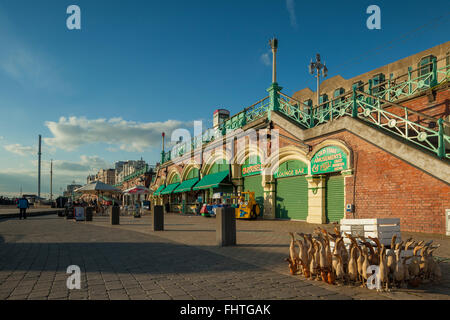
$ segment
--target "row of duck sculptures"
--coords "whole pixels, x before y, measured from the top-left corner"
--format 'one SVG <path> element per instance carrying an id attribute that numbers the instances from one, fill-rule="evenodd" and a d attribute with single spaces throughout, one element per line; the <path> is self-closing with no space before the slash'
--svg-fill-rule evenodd
<path id="1" fill-rule="evenodd" d="M 291 238 L 288 262 L 291 275 L 300 274 L 307 278 L 324 281 L 330 284 L 351 284 L 356 285 L 360 283 L 362 287 L 367 287 L 367 280 L 371 277 L 369 266 L 379 266 L 378 275 L 381 286 L 377 287 L 377 291 L 387 290 L 391 287 L 404 287 L 408 284 L 414 287 L 426 282 L 439 282 L 442 276 L 440 262 L 433 257 L 433 251 L 441 245 L 432 245 L 432 240 L 427 242 L 423 241 L 416 242 L 412 238 L 396 243 L 396 234 L 392 238 L 389 252 L 378 238 L 368 237 L 376 245 L 372 245 L 364 236 L 354 237 L 345 233 L 341 235 L 336 227 L 333 234 L 319 227 L 314 230 L 313 234 L 297 233 L 298 239 L 293 233 L 289 232 Z M 412 255 L 403 257 L 400 253 L 412 249 Z M 348 250 L 344 242 L 344 236 L 350 240 L 350 244 Z M 330 243 L 334 243 L 334 249 L 331 248 Z M 409 265 L 406 260 L 410 260 Z"/>

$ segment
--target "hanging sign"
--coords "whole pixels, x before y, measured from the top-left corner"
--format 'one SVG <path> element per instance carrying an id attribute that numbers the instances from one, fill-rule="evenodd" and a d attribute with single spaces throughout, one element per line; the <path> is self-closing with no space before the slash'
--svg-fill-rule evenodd
<path id="1" fill-rule="evenodd" d="M 336 146 L 327 146 L 318 151 L 311 160 L 311 174 L 318 174 L 334 172 L 338 172 L 347 169 L 347 154 L 343 150 Z"/>
<path id="2" fill-rule="evenodd" d="M 243 165 L 242 168 L 242 175 L 243 177 L 248 176 L 261 174 L 262 169 L 262 165 L 259 163 L 257 164 Z"/>

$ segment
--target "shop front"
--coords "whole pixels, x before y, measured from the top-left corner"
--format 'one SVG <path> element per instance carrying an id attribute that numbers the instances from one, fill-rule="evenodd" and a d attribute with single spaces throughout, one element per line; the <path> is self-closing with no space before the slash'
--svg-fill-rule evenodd
<path id="1" fill-rule="evenodd" d="M 168 208 L 170 212 L 174 212 L 177 213 L 181 212 L 181 194 L 175 194 L 174 191 L 180 184 L 180 179 L 179 175 L 173 175 L 171 179 L 170 178 L 170 182 L 160 193 L 163 197 L 164 195 L 164 199 L 163 201 L 166 206 L 169 205 Z"/>
<path id="2" fill-rule="evenodd" d="M 193 188 L 194 191 L 202 191 L 201 195 L 205 202 L 206 203 L 211 204 L 218 201 L 217 199 L 213 199 L 214 194 L 219 194 L 226 198 L 230 198 L 234 193 L 234 189 L 229 176 L 229 170 L 215 172 L 204 176 Z"/>
<path id="3" fill-rule="evenodd" d="M 199 191 L 193 191 L 192 189 L 199 181 L 199 177 L 190 179 L 184 181 L 175 189 L 173 193 L 177 195 L 181 195 L 182 200 L 181 201 L 181 213 L 195 213 L 196 205 L 198 198 Z"/>
<path id="4" fill-rule="evenodd" d="M 325 216 L 326 222 L 338 222 L 344 217 L 345 211 L 344 175 L 343 177 L 342 172 L 348 169 L 348 157 L 346 152 L 338 146 L 331 145 L 322 148 L 314 154 L 311 160 L 311 175 L 320 177 L 323 181 L 325 192 Z"/>
<path id="5" fill-rule="evenodd" d="M 250 161 L 248 157 L 245 162 L 242 166 L 243 191 L 250 191 L 255 193 L 255 199 L 260 207 L 260 214 L 262 217 L 264 210 L 264 189 L 262 185 L 262 176 L 261 174 L 262 170 L 262 166 L 258 157 L 254 164 L 249 163 Z"/>
<path id="6" fill-rule="evenodd" d="M 308 216 L 308 183 L 306 177 L 308 170 L 308 165 L 300 160 L 288 160 L 281 163 L 274 174 L 274 178 L 276 183 L 276 199 L 275 203 L 276 207 L 276 219 L 306 220 Z"/>

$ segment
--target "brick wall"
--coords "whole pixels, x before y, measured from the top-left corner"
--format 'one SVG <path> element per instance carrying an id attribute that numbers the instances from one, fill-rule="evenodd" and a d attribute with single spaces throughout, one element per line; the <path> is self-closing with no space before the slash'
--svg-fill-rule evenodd
<path id="1" fill-rule="evenodd" d="M 353 203 L 355 207 L 356 218 L 388 218 L 393 217 L 401 219 L 401 230 L 406 231 L 445 234 L 445 209 L 450 209 L 450 186 L 384 151 L 349 132 L 342 132 L 307 142 L 315 145 L 326 139 L 339 139 L 345 141 L 354 152 L 355 176 L 347 177 L 345 190 L 346 196 L 346 203 Z"/>
<path id="2" fill-rule="evenodd" d="M 440 90 L 435 92 L 435 99 L 431 102 L 426 94 L 400 103 L 400 105 L 404 106 L 408 108 L 422 113 L 435 118 L 442 118 L 446 119 L 450 114 L 450 90 Z M 416 122 L 423 125 L 427 126 L 430 121 L 424 118 L 414 114 L 410 114 L 408 117 L 409 120 Z M 405 114 L 404 110 L 397 107 L 387 107 L 386 110 L 393 113 L 403 117 Z"/>

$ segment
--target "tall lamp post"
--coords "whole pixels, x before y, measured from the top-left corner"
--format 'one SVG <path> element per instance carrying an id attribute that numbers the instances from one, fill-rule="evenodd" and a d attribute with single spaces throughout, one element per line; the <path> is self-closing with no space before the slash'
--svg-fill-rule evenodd
<path id="1" fill-rule="evenodd" d="M 314 75 L 316 73 L 315 77 L 317 78 L 317 105 L 319 105 L 320 89 L 320 80 L 321 72 L 323 78 L 327 77 L 327 74 L 328 70 L 325 64 L 325 61 L 322 65 L 320 55 L 316 53 L 316 60 L 315 62 L 311 61 L 309 65 L 309 70 L 310 74 Z"/>

